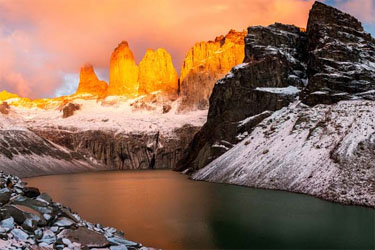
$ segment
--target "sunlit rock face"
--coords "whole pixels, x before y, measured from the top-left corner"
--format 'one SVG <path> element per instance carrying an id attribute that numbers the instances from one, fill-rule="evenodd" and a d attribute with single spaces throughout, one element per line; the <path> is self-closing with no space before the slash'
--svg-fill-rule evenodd
<path id="1" fill-rule="evenodd" d="M 107 88 L 107 83 L 104 81 L 100 81 L 96 75 L 93 66 L 90 64 L 86 64 L 88 65 L 83 66 L 80 71 L 80 80 L 78 88 L 76 94 L 89 94 L 97 96 L 103 96 L 106 94 Z"/>
<path id="2" fill-rule="evenodd" d="M 139 75 L 138 79 L 139 83 L 139 94 L 148 94 L 156 91 L 160 91 L 171 94 L 177 93 L 178 85 L 178 76 L 176 70 L 173 65 L 171 55 L 164 49 L 160 48 L 155 51 L 151 49 L 147 50 L 145 55 L 141 61 L 139 65 Z"/>
<path id="3" fill-rule="evenodd" d="M 202 109 L 208 108 L 208 101 L 215 83 L 219 79 L 229 72 L 232 67 L 241 63 L 244 58 L 244 38 L 247 33 L 246 31 L 238 32 L 232 30 L 225 36 L 217 37 L 214 41 L 202 42 L 196 43 L 188 52 L 184 60 L 181 70 L 180 80 L 181 86 L 181 92 L 182 100 L 180 108 L 181 110 Z"/>
<path id="4" fill-rule="evenodd" d="M 109 96 L 127 96 L 129 97 L 136 96 L 138 92 L 138 67 L 135 62 L 133 53 L 132 53 L 127 42 L 123 41 L 117 47 L 112 54 L 110 61 L 110 73 L 108 89 L 107 94 Z"/>
<path id="5" fill-rule="evenodd" d="M 5 90 L 4 90 L 0 92 L 0 101 L 4 101 L 12 98 L 18 98 L 20 97 L 16 94 L 10 93 Z"/>

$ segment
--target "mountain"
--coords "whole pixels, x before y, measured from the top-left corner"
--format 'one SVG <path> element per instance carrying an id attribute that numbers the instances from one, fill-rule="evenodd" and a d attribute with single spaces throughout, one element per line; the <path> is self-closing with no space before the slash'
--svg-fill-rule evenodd
<path id="1" fill-rule="evenodd" d="M 129 47 L 128 42 L 123 41 L 116 47 L 111 56 L 110 61 L 109 78 L 109 82 L 107 94 L 109 96 L 125 96 L 130 97 L 138 95 L 138 89 L 139 85 L 138 80 L 138 67 L 135 61 L 134 56 L 132 52 Z"/>
<path id="2" fill-rule="evenodd" d="M 247 32 L 237 32 L 232 30 L 225 36 L 219 36 L 214 41 L 202 42 L 196 43 L 188 52 L 183 62 L 180 77 L 180 87 L 181 103 L 180 110 L 203 109 L 207 109 L 209 96 L 210 96 L 215 82 L 221 78 L 230 71 L 231 68 L 243 61 L 244 55 L 244 38 Z"/>
<path id="3" fill-rule="evenodd" d="M 138 77 L 139 85 L 139 94 L 147 94 L 158 91 L 162 91 L 163 93 L 167 93 L 176 95 L 178 88 L 178 75 L 173 65 L 171 55 L 164 49 L 160 48 L 155 51 L 151 49 L 147 50 L 143 58 L 139 64 L 139 73 Z"/>
<path id="4" fill-rule="evenodd" d="M 122 97 L 108 97 L 103 99 L 89 98 L 85 95 L 75 95 L 73 96 L 29 101 L 26 106 L 20 98 L 5 99 L 11 104 L 0 104 L 0 125 L 8 121 L 9 126 L 0 128 L 0 134 L 8 135 L 2 141 L 9 142 L 0 147 L 0 169 L 19 176 L 31 175 L 54 174 L 81 171 L 86 171 L 100 169 L 136 169 L 159 168 L 173 168 L 181 158 L 182 154 L 194 135 L 206 120 L 206 111 L 187 112 L 182 114 L 177 113 L 177 102 L 170 106 L 166 113 L 164 103 L 153 103 L 153 109 L 138 111 L 135 105 L 140 99 L 122 99 Z M 65 116 L 65 107 L 80 107 L 70 114 Z M 39 149 L 37 153 L 29 153 Z M 33 147 L 32 151 L 27 147 Z M 13 153 L 8 157 L 9 152 Z M 14 165 L 14 169 L 9 168 Z M 60 159 L 62 154 L 64 158 Z M 17 102 L 21 101 L 22 105 Z"/>
<path id="5" fill-rule="evenodd" d="M 275 24 L 267 27 L 255 26 L 249 28 L 245 42 L 246 46 L 244 63 L 234 67 L 230 73 L 216 83 L 210 98 L 210 105 L 207 122 L 194 138 L 183 158 L 177 167 L 180 171 L 188 168 L 200 169 L 240 141 L 252 127 L 276 110 L 288 105 L 298 94 L 306 81 L 305 65 L 301 61 L 303 57 L 303 51 L 307 44 L 306 35 L 297 27 L 290 25 Z M 251 116 L 255 116 L 251 120 L 242 121 Z"/>
<path id="6" fill-rule="evenodd" d="M 325 5 L 317 2 L 311 11 L 307 26 L 308 46 L 308 56 L 307 60 L 308 68 L 309 82 L 302 96 L 303 102 L 310 105 L 321 103 L 330 104 L 342 100 L 361 98 L 371 99 L 375 98 L 373 91 L 375 87 L 375 39 L 369 34 L 365 32 L 360 22 L 352 16 Z"/>
<path id="7" fill-rule="evenodd" d="M 81 67 L 80 72 L 80 80 L 76 94 L 88 94 L 96 96 L 105 96 L 106 94 L 107 89 L 108 85 L 105 81 L 100 81 L 97 76 L 92 65 L 88 64 Z"/>
<path id="8" fill-rule="evenodd" d="M 295 27 L 277 24 L 266 27 L 250 27 L 245 42 L 246 50 L 245 63 L 232 69 L 231 73 L 216 83 L 210 99 L 210 107 L 207 122 L 194 138 L 179 165 L 179 169 L 187 169 L 191 166 L 198 171 L 193 174 L 194 179 L 305 193 L 329 200 L 350 204 L 357 204 L 375 206 L 375 167 L 374 163 L 375 131 L 372 122 L 375 116 L 373 95 L 375 80 L 372 76 L 375 72 L 373 61 L 375 49 L 374 40 L 363 29 L 359 21 L 345 13 L 319 2 L 315 2 L 310 12 L 306 32 L 300 31 Z M 215 151 L 218 147 L 222 151 Z"/>

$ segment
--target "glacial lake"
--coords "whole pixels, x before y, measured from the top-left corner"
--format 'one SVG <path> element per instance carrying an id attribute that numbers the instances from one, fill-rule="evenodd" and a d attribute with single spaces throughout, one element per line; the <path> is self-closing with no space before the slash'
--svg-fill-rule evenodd
<path id="1" fill-rule="evenodd" d="M 166 249 L 375 249 L 375 209 L 356 206 L 346 206 L 321 200 L 309 196 L 280 191 L 262 190 L 236 186 L 192 181 L 182 174 L 167 170 L 146 170 L 144 171 L 113 171 L 38 177 L 24 179 L 31 186 L 36 186 L 43 192 L 49 193 L 53 199 L 71 208 L 88 221 L 114 227 L 125 232 L 125 237 L 151 247 Z"/>

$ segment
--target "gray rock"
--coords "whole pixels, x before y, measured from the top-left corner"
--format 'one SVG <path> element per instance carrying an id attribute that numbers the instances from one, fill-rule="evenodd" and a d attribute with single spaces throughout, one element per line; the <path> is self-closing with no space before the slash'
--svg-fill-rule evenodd
<path id="1" fill-rule="evenodd" d="M 73 225 L 74 224 L 76 223 L 70 219 L 65 217 L 62 217 L 60 218 L 53 224 L 60 227 L 69 227 Z"/>
<path id="2" fill-rule="evenodd" d="M 4 188 L 0 189 L 0 202 L 1 204 L 5 204 L 8 203 L 9 200 L 11 196 L 11 191 L 7 188 Z"/>
<path id="3" fill-rule="evenodd" d="M 34 233 L 35 237 L 39 239 L 42 238 L 43 234 L 43 230 L 39 228 L 35 230 Z"/>
<path id="4" fill-rule="evenodd" d="M 29 218 L 28 218 L 23 222 L 22 227 L 22 228 L 30 232 L 32 232 L 36 229 L 38 224 L 38 220 L 33 219 Z"/>
<path id="5" fill-rule="evenodd" d="M 13 229 L 14 227 L 14 221 L 13 217 L 8 217 L 10 218 L 5 219 L 0 222 L 0 227 L 1 227 L 7 230 L 8 231 Z"/>
<path id="6" fill-rule="evenodd" d="M 80 243 L 83 247 L 96 248 L 104 247 L 108 245 L 109 245 L 109 243 L 103 234 L 98 233 L 94 231 L 92 231 L 84 227 L 79 227 L 78 229 L 74 230 L 70 229 L 66 229 L 64 230 L 60 233 L 58 235 L 59 238 L 64 238 L 68 239 L 72 242 Z"/>
<path id="7" fill-rule="evenodd" d="M 56 242 L 57 239 L 53 231 L 48 229 L 44 231 L 43 234 L 42 238 L 39 241 L 42 243 L 47 244 L 43 246 L 47 246 Z"/>
<path id="8" fill-rule="evenodd" d="M 124 239 L 125 238 L 114 236 L 116 237 L 107 237 L 107 240 L 112 243 L 118 245 L 124 245 L 128 247 L 135 247 L 139 246 L 139 244 L 135 242 Z"/>
<path id="9" fill-rule="evenodd" d="M 15 222 L 20 225 L 22 225 L 26 218 L 26 214 L 23 211 L 12 205 L 7 205 L 2 208 L 10 215 L 10 216 L 14 218 Z"/>
<path id="10" fill-rule="evenodd" d="M 118 246 L 110 246 L 110 250 L 128 250 L 128 249 L 125 245 L 122 245 Z"/>
<path id="11" fill-rule="evenodd" d="M 30 208 L 41 213 L 47 213 L 51 214 L 53 211 L 54 210 L 50 207 L 44 202 L 26 197 L 22 196 L 19 196 L 12 200 L 12 204 L 25 206 Z"/>
<path id="12" fill-rule="evenodd" d="M 66 245 L 68 246 L 69 245 L 73 243 L 68 239 L 64 238 L 63 240 L 62 238 L 62 242 Z"/>
<path id="13" fill-rule="evenodd" d="M 29 235 L 27 233 L 20 229 L 13 229 L 11 232 L 11 233 L 17 241 L 18 240 L 24 241 L 28 239 Z"/>
<path id="14" fill-rule="evenodd" d="M 52 198 L 47 194 L 45 193 L 40 194 L 37 198 L 37 200 L 43 201 L 49 204 L 52 202 Z"/>

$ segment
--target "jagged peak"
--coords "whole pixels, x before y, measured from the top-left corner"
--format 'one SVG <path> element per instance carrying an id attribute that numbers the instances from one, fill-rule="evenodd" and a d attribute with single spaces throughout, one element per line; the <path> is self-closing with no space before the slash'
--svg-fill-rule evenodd
<path id="1" fill-rule="evenodd" d="M 178 82 L 178 76 L 173 64 L 171 55 L 163 48 L 159 48 L 155 50 L 151 49 L 147 49 L 144 56 L 139 64 L 139 73 L 138 77 L 139 85 L 138 94 L 144 94 L 151 93 L 157 91 L 161 91 L 173 93 L 176 92 L 177 94 Z"/>
<path id="2" fill-rule="evenodd" d="M 310 26 L 316 23 L 325 24 L 333 24 L 341 26 L 345 26 L 350 27 L 358 31 L 364 31 L 363 27 L 361 23 L 358 19 L 351 15 L 331 6 L 329 6 L 321 2 L 316 1 L 313 5 L 310 11 L 308 20 L 307 29 L 308 31 Z"/>
<path id="3" fill-rule="evenodd" d="M 89 63 L 85 63 L 80 69 L 80 80 L 76 94 L 88 94 L 100 96 L 105 95 L 107 88 L 107 83 L 104 81 L 100 81 L 95 73 L 93 65 Z"/>
<path id="4" fill-rule="evenodd" d="M 117 57 L 120 56 L 134 61 L 134 55 L 129 46 L 129 43 L 126 41 L 122 41 L 122 42 L 118 44 L 118 45 L 114 50 L 111 56 L 111 60 L 112 60 Z"/>

